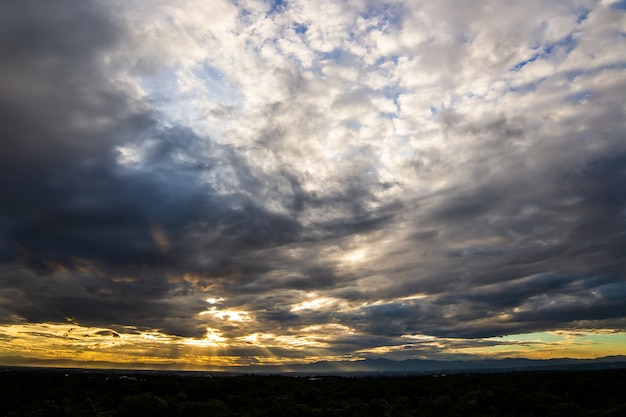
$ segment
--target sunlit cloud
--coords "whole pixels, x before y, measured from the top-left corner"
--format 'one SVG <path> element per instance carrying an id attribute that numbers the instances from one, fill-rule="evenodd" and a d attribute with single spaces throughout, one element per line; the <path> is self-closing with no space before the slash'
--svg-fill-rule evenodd
<path id="1" fill-rule="evenodd" d="M 592 357 L 623 354 L 626 240 L 625 138 L 625 12 L 621 1 L 524 2 L 386 1 L 157 1 L 152 3 L 84 1 L 60 14 L 54 5 L 26 0 L 6 5 L 0 18 L 0 123 L 3 128 L 0 159 L 0 356 L 93 363 L 203 367 L 374 358 Z"/>
<path id="2" fill-rule="evenodd" d="M 218 331 L 214 329 L 208 328 L 205 337 L 201 339 L 185 339 L 182 343 L 186 344 L 199 347 L 205 347 L 210 346 L 210 347 L 223 345 L 227 338 L 222 337 Z"/>

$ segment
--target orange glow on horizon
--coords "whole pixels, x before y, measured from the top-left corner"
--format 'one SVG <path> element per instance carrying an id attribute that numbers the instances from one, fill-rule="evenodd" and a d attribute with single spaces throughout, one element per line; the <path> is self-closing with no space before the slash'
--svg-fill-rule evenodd
<path id="1" fill-rule="evenodd" d="M 355 330 L 339 324 L 313 325 L 293 330 L 288 334 L 256 332 L 233 338 L 226 337 L 219 329 L 208 328 L 204 338 L 187 338 L 165 334 L 155 330 L 139 330 L 131 327 L 119 332 L 103 328 L 81 326 L 69 323 L 30 323 L 0 326 L 0 363 L 7 364 L 32 363 L 87 367 L 166 367 L 173 369 L 212 369 L 218 367 L 236 367 L 253 364 L 282 365 L 314 362 L 320 360 L 346 360 L 346 355 L 334 352 L 333 343 L 347 335 L 360 336 Z M 559 331 L 481 339 L 464 339 L 442 338 L 424 335 L 405 335 L 397 345 L 370 347 L 353 352 L 349 360 L 408 352 L 414 348 L 428 348 L 442 356 L 452 358 L 456 355 L 471 356 L 478 358 L 518 358 L 544 359 L 564 357 L 586 359 L 623 354 L 626 350 L 626 333 L 608 329 L 601 330 Z M 300 352 L 291 358 L 274 353 L 287 351 Z M 246 356 L 236 356 L 235 351 L 247 351 Z"/>

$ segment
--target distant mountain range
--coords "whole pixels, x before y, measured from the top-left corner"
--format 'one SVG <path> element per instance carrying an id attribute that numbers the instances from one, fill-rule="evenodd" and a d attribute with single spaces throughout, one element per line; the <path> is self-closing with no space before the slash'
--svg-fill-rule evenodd
<path id="1" fill-rule="evenodd" d="M 236 367 L 212 368 L 204 370 L 189 371 L 193 373 L 200 372 L 238 374 L 276 374 L 331 375 L 344 375 L 348 374 L 371 375 L 433 374 L 454 373 L 503 372 L 541 370 L 568 370 L 626 368 L 626 354 L 592 359 L 574 359 L 564 358 L 543 360 L 518 358 L 471 360 L 431 360 L 413 359 L 397 361 L 382 358 L 351 361 L 323 361 L 306 364 L 280 365 L 255 365 Z M 117 369 L 121 372 L 179 372 L 188 373 L 177 369 L 177 364 L 169 364 L 150 371 L 146 369 L 146 365 L 139 363 L 127 364 L 122 370 L 118 364 L 107 362 L 80 362 L 36 359 L 11 356 L 0 357 L 0 367 L 25 367 L 72 369 L 112 370 Z"/>
<path id="2" fill-rule="evenodd" d="M 264 373 L 283 372 L 310 374 L 343 374 L 350 373 L 373 374 L 402 374 L 435 373 L 486 372 L 537 370 L 626 368 L 626 356 L 620 355 L 593 359 L 572 359 L 566 358 L 541 360 L 517 358 L 474 360 L 456 360 L 450 361 L 413 359 L 401 361 L 396 361 L 382 358 L 353 361 L 341 361 L 337 362 L 323 361 L 307 364 L 301 364 L 286 366 L 250 366 L 238 369 L 238 372 L 244 371 Z"/>

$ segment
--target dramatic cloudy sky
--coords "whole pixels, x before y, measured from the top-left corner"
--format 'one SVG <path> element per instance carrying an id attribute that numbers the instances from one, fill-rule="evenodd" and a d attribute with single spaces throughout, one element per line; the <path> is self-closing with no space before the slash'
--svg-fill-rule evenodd
<path id="1" fill-rule="evenodd" d="M 366 0 L 92 0 L 0 0 L 0 363 L 72 363 L 192 367 L 368 358 L 470 358 L 475 356 L 596 357 L 626 352 L 626 2 L 607 0 L 370 1 Z"/>

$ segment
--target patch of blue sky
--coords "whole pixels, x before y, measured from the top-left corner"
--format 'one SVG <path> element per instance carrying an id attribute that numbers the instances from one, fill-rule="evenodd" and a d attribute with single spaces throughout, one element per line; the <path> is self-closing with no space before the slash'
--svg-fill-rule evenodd
<path id="1" fill-rule="evenodd" d="M 621 10 L 626 11 L 626 0 L 620 0 L 611 4 L 610 8 L 612 9 L 610 10 Z"/>
<path id="2" fill-rule="evenodd" d="M 343 53 L 344 53 L 342 49 L 338 48 L 336 48 L 329 52 L 324 52 L 320 54 L 320 59 L 323 60 L 338 60 L 342 57 Z"/>
<path id="3" fill-rule="evenodd" d="M 250 19 L 254 17 L 254 14 L 250 9 L 246 8 L 246 6 L 245 1 L 239 0 L 231 0 L 231 1 L 238 11 L 238 17 L 242 22 L 243 23 L 252 23 Z"/>
<path id="4" fill-rule="evenodd" d="M 388 119 L 390 120 L 394 119 L 398 117 L 398 114 L 394 112 L 395 113 L 387 112 L 379 112 L 379 116 L 382 118 Z"/>
<path id="5" fill-rule="evenodd" d="M 155 75 L 139 79 L 140 86 L 147 94 L 150 105 L 157 109 L 160 116 L 157 121 L 161 127 L 170 127 L 178 125 L 182 122 L 185 123 L 198 118 L 197 110 L 189 106 L 187 99 L 191 98 L 189 94 L 180 90 L 179 83 L 179 76 L 174 68 L 166 71 L 162 71 Z"/>
<path id="6" fill-rule="evenodd" d="M 239 9 L 238 18 L 241 22 L 247 26 L 247 25 L 251 25 L 253 22 L 254 17 L 253 13 L 249 10 L 244 8 L 240 8 L 242 9 Z"/>
<path id="7" fill-rule="evenodd" d="M 373 2 L 378 7 L 370 7 L 363 13 L 360 15 L 365 19 L 375 18 L 377 17 L 381 19 L 375 28 L 380 30 L 388 27 L 389 26 L 398 25 L 401 21 L 402 12 L 401 8 L 402 6 L 397 4 L 381 3 Z"/>
<path id="8" fill-rule="evenodd" d="M 307 32 L 308 28 L 309 27 L 304 24 L 298 23 L 297 22 L 293 24 L 294 31 L 298 34 L 303 34 Z"/>
<path id="9" fill-rule="evenodd" d="M 590 12 L 590 10 L 583 7 L 577 11 L 577 24 L 579 24 L 583 22 L 587 19 Z"/>
<path id="10" fill-rule="evenodd" d="M 577 44 L 576 40 L 573 37 L 571 33 L 569 35 L 562 39 L 556 42 L 548 44 L 544 47 L 543 52 L 547 55 L 551 53 L 558 48 L 562 48 L 568 53 L 574 50 Z"/>
<path id="11" fill-rule="evenodd" d="M 363 31 L 354 25 L 350 33 L 351 39 L 356 40 L 373 31 L 388 32 L 391 27 L 395 26 L 399 26 L 401 13 L 399 6 L 386 4 L 379 5 L 378 3 L 374 3 L 377 7 L 370 6 L 365 12 L 360 14 L 361 18 L 368 20 L 368 26 Z"/>
<path id="12" fill-rule="evenodd" d="M 399 56 L 395 54 L 391 54 L 393 55 L 383 56 L 379 57 L 374 64 L 376 66 L 380 66 L 388 62 L 390 62 L 394 65 L 398 65 L 397 64 L 399 57 Z"/>
<path id="13" fill-rule="evenodd" d="M 547 44 L 543 47 L 541 51 L 534 54 L 528 59 L 519 62 L 512 67 L 510 71 L 516 72 L 520 70 L 527 65 L 539 59 L 546 59 L 550 55 L 556 51 L 562 49 L 567 53 L 569 53 L 575 49 L 577 42 L 570 33 L 569 35 L 564 38 L 552 43 Z"/>
<path id="14" fill-rule="evenodd" d="M 147 94 L 151 102 L 156 103 L 164 103 L 172 100 L 172 97 L 177 94 L 178 90 L 177 86 L 178 78 L 175 70 L 160 71 L 157 73 L 139 78 L 138 81 L 141 87 Z"/>
<path id="15" fill-rule="evenodd" d="M 519 71 L 521 69 L 528 64 L 533 62 L 540 58 L 542 54 L 541 53 L 537 53 L 532 56 L 529 59 L 518 62 L 511 70 L 515 72 Z"/>
<path id="16" fill-rule="evenodd" d="M 199 68 L 194 71 L 194 75 L 203 81 L 210 100 L 216 102 L 223 104 L 234 104 L 239 101 L 239 96 L 237 90 L 231 86 L 222 73 L 212 66 L 207 62 L 204 62 Z"/>
<path id="17" fill-rule="evenodd" d="M 591 97 L 593 92 L 589 90 L 584 90 L 582 91 L 570 94 L 564 97 L 562 101 L 566 103 L 575 103 L 587 100 Z"/>
<path id="18" fill-rule="evenodd" d="M 626 345 L 626 333 L 621 332 L 609 333 L 595 333 L 591 332 L 583 336 L 577 337 L 577 342 L 581 343 L 588 342 L 599 344 L 615 343 L 623 346 Z"/>
<path id="19" fill-rule="evenodd" d="M 212 79 L 223 79 L 223 74 L 218 70 L 206 62 L 204 62 L 202 66 L 202 72 Z"/>
<path id="20" fill-rule="evenodd" d="M 282 13 L 287 9 L 288 5 L 288 1 L 286 0 L 271 0 L 270 5 L 270 9 L 268 13 L 268 15 L 280 14 Z"/>
<path id="21" fill-rule="evenodd" d="M 306 70 L 325 79 L 325 75 L 322 69 L 327 65 L 333 63 L 340 63 L 345 56 L 345 54 L 343 50 L 339 48 L 336 48 L 329 52 L 316 52 L 314 61 L 311 66 L 306 68 Z"/>
<path id="22" fill-rule="evenodd" d="M 510 335 L 494 338 L 496 340 L 508 341 L 512 342 L 531 343 L 550 343 L 563 341 L 566 339 L 564 336 L 547 332 L 538 332 L 536 333 L 516 334 Z"/>
<path id="23" fill-rule="evenodd" d="M 547 77 L 542 77 L 531 82 L 517 86 L 507 88 L 507 92 L 518 93 L 523 93 L 532 92 L 536 91 L 541 84 L 547 80 Z"/>
<path id="24" fill-rule="evenodd" d="M 396 84 L 389 84 L 391 85 L 387 85 L 382 88 L 382 92 L 385 98 L 388 99 L 393 100 L 393 102 L 397 105 L 397 101 L 399 97 L 402 93 L 406 91 L 405 89 L 401 88 Z"/>
<path id="25" fill-rule="evenodd" d="M 177 79 L 175 71 L 167 70 L 169 71 L 162 71 L 156 74 L 152 74 L 142 77 L 138 78 L 140 84 L 143 89 L 149 92 L 161 90 L 168 90 L 175 86 Z"/>

